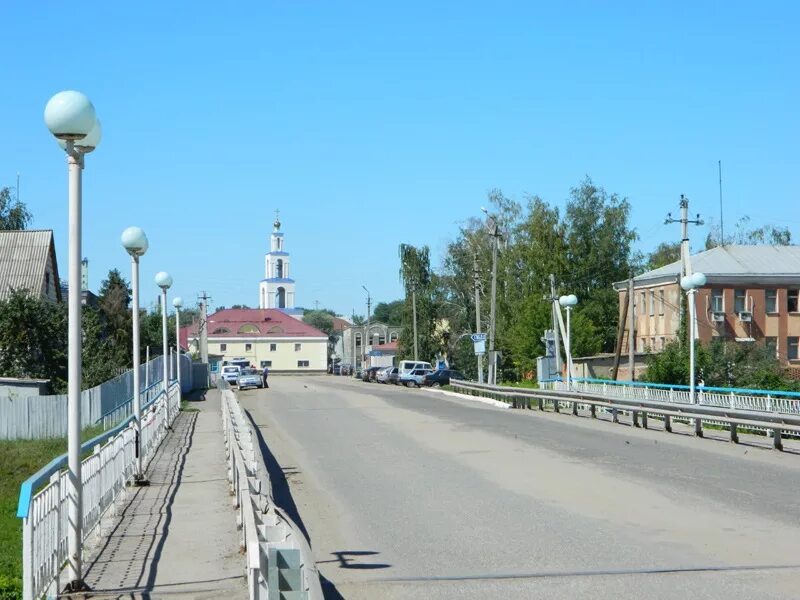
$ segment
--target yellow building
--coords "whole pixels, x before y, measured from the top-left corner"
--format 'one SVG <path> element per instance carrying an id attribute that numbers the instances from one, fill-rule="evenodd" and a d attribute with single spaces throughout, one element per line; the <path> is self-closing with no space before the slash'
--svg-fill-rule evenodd
<path id="1" fill-rule="evenodd" d="M 252 366 L 261 369 L 268 367 L 272 373 L 323 373 L 327 371 L 328 336 L 323 332 L 277 309 L 223 309 L 208 317 L 208 354 L 221 356 L 223 362 L 238 359 L 248 360 Z"/>

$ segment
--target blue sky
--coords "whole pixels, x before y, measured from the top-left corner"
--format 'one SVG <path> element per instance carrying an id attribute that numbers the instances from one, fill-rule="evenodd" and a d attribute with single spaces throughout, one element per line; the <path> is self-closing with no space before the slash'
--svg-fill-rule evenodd
<path id="1" fill-rule="evenodd" d="M 796 33 L 800 7 L 792 2 L 578 2 L 539 4 L 531 2 L 319 2 L 147 3 L 7 2 L 0 4 L 4 142 L 0 149 L 0 185 L 13 186 L 21 173 L 21 196 L 35 215 L 34 228 L 54 228 L 62 276 L 66 276 L 67 240 L 66 170 L 63 156 L 43 124 L 43 105 L 59 89 L 79 89 L 91 97 L 104 126 L 104 142 L 88 159 L 84 177 L 84 255 L 90 259 L 90 284 L 95 290 L 110 267 L 129 275 L 129 262 L 118 241 L 122 230 L 133 223 L 146 229 L 152 247 L 142 261 L 143 305 L 156 300 L 155 272 L 168 269 L 187 305 L 206 289 L 216 305 L 257 304 L 257 291 L 275 208 L 280 208 L 300 306 L 313 307 L 315 301 L 344 313 L 365 313 L 363 283 L 378 302 L 399 298 L 398 243 L 430 244 L 437 262 L 460 222 L 477 214 L 492 187 L 520 200 L 530 192 L 562 206 L 569 190 L 587 174 L 608 190 L 629 197 L 642 251 L 678 237 L 677 225 L 662 225 L 683 192 L 691 199 L 691 212 L 718 218 L 717 160 L 723 161 L 726 224 L 747 213 L 755 223 L 785 224 L 800 239 L 798 138 L 800 38 Z M 696 248 L 706 232 L 694 230 Z"/>

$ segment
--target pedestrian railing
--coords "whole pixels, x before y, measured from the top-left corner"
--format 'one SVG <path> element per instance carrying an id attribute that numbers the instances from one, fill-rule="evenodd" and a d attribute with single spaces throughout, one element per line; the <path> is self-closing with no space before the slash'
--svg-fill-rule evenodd
<path id="1" fill-rule="evenodd" d="M 219 380 L 222 398 L 222 419 L 228 465 L 228 474 L 234 506 L 237 510 L 237 523 L 241 530 L 240 546 L 245 555 L 248 593 L 251 600 L 268 600 L 288 598 L 319 600 L 323 598 L 318 571 L 307 541 L 294 522 L 274 504 L 267 474 L 263 486 L 256 453 L 256 436 L 246 415 L 234 394 L 223 380 Z"/>
<path id="2" fill-rule="evenodd" d="M 57 594 L 60 590 L 59 574 L 68 557 L 68 545 L 69 475 L 65 468 L 68 458 L 64 453 L 21 484 L 17 513 L 23 524 L 23 599 L 28 600 Z M 134 473 L 136 432 L 134 418 L 130 417 L 116 427 L 81 445 L 81 454 L 92 453 L 81 462 L 81 476 L 83 488 L 82 544 L 97 530 L 102 518 L 113 510 Z M 162 390 L 142 407 L 142 444 L 143 468 L 147 468 L 167 430 L 180 410 L 180 396 L 178 383 L 173 380 L 167 394 Z"/>
<path id="3" fill-rule="evenodd" d="M 684 422 L 694 422 L 696 435 L 703 436 L 703 423 L 723 426 L 729 429 L 731 442 L 739 442 L 738 429 L 767 431 L 773 438 L 773 447 L 783 449 L 782 436 L 798 436 L 800 432 L 800 414 L 777 410 L 775 403 L 767 410 L 695 403 L 688 402 L 688 395 L 682 403 L 674 397 L 665 399 L 660 390 L 657 398 L 634 398 L 631 388 L 607 388 L 598 390 L 582 388 L 579 382 L 573 382 L 570 390 L 565 382 L 545 382 L 541 389 L 520 388 L 451 380 L 451 387 L 470 394 L 490 397 L 507 402 L 515 408 L 537 408 L 542 411 L 549 407 L 555 412 L 571 408 L 572 414 L 577 415 L 579 408 L 588 409 L 591 417 L 596 417 L 597 410 L 611 411 L 613 421 L 617 422 L 619 413 L 630 413 L 632 425 L 638 427 L 641 419 L 642 426 L 647 428 L 647 414 L 663 419 L 665 431 L 672 432 L 672 419 Z M 791 403 L 778 406 L 792 408 Z"/>

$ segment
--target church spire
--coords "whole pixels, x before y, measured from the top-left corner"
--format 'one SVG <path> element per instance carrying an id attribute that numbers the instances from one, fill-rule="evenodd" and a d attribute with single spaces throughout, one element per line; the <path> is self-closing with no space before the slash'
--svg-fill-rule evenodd
<path id="1" fill-rule="evenodd" d="M 276 209 L 275 212 L 276 217 L 273 226 L 274 224 L 274 231 L 277 232 L 280 230 L 281 223 L 279 217 L 279 209 Z"/>

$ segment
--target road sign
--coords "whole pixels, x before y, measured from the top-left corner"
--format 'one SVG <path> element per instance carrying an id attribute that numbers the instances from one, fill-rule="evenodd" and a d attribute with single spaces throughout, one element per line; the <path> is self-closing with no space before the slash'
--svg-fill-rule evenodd
<path id="1" fill-rule="evenodd" d="M 473 333 L 471 336 L 474 346 L 474 353 L 477 355 L 481 355 L 485 354 L 485 349 L 486 333 Z"/>

